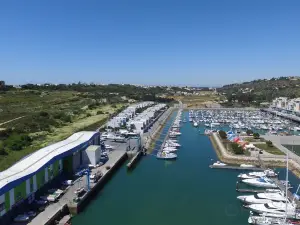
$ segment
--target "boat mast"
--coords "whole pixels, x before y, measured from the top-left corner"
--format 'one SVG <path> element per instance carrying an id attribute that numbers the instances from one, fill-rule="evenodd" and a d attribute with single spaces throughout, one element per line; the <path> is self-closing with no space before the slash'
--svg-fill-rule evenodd
<path id="1" fill-rule="evenodd" d="M 285 217 L 285 221 L 287 220 L 287 216 L 288 200 L 288 171 L 289 173 L 288 168 L 288 158 L 289 160 L 288 155 L 288 150 L 286 153 L 286 182 L 285 187 L 286 185 L 286 191 L 285 189 L 286 193 L 286 208 L 285 212 L 286 210 Z"/>

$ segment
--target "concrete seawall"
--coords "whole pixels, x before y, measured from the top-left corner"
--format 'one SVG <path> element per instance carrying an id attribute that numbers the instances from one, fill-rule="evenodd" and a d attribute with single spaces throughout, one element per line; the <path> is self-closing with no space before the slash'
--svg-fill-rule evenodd
<path id="1" fill-rule="evenodd" d="M 106 166 L 110 166 L 110 169 L 105 172 L 103 172 L 103 176 L 100 179 L 91 190 L 84 195 L 80 202 L 77 203 L 71 202 L 68 205 L 69 210 L 72 215 L 75 215 L 81 212 L 88 204 L 93 198 L 103 187 L 110 179 L 114 173 L 123 163 L 127 158 L 127 154 L 125 151 L 120 157 L 113 162 Z"/>
<path id="2" fill-rule="evenodd" d="M 217 133 L 213 133 L 210 137 L 210 139 L 219 159 L 224 162 L 230 164 L 236 164 L 236 165 L 245 163 L 246 164 L 252 164 L 258 166 L 262 165 L 261 164 L 258 158 L 254 157 L 246 156 L 240 155 L 242 156 L 234 155 L 233 155 L 227 151 L 227 150 L 220 139 Z M 284 158 L 280 158 L 275 156 L 273 157 L 269 157 L 271 156 L 265 157 L 261 156 L 260 159 L 263 163 L 265 166 L 272 167 L 285 167 L 286 165 L 286 159 Z M 291 159 L 289 159 L 289 167 L 290 171 L 294 173 L 297 177 L 300 177 L 300 166 L 295 160 Z"/>

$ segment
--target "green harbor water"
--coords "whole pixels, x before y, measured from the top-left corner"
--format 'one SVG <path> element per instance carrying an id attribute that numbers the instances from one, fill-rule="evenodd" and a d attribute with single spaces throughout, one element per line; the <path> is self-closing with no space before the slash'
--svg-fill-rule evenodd
<path id="1" fill-rule="evenodd" d="M 153 156 L 147 156 L 141 159 L 136 168 L 132 172 L 128 173 L 125 165 L 120 168 L 111 179 L 82 213 L 75 217 L 72 221 L 74 225 L 97 225 L 101 224 L 110 225 L 119 225 L 123 224 L 130 225 L 181 225 L 185 224 L 226 225 L 236 225 L 247 224 L 247 220 L 249 215 L 249 211 L 243 208 L 236 198 L 237 194 L 235 187 L 237 179 L 238 171 L 211 169 L 209 167 L 213 160 L 218 160 L 208 137 L 199 134 L 199 128 L 194 128 L 191 123 L 187 122 L 181 128 L 181 135 L 179 139 L 182 146 L 178 152 L 178 159 L 175 161 L 164 161 L 158 160 Z"/>

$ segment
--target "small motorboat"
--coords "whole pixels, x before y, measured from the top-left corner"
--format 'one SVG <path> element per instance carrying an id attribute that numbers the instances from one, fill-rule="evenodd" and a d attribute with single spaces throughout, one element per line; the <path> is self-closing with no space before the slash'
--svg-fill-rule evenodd
<path id="1" fill-rule="evenodd" d="M 254 168 L 256 166 L 249 164 L 241 164 L 240 167 L 247 168 Z"/>
<path id="2" fill-rule="evenodd" d="M 223 167 L 221 166 L 226 166 L 228 165 L 219 161 L 218 161 L 214 163 L 213 162 L 213 166 L 218 166 Z"/>
<path id="3" fill-rule="evenodd" d="M 157 159 L 176 159 L 177 157 L 178 156 L 174 153 L 172 153 L 167 151 L 163 151 L 158 153 L 157 154 Z"/>

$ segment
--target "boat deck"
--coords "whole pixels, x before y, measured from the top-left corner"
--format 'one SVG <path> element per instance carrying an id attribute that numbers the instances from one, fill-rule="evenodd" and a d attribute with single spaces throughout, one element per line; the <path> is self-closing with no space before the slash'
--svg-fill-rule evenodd
<path id="1" fill-rule="evenodd" d="M 264 171 L 264 169 L 259 167 L 248 167 L 232 166 L 221 166 L 211 165 L 208 167 L 216 169 L 225 169 L 240 170 L 244 170 L 259 171 Z"/>
<path id="2" fill-rule="evenodd" d="M 248 193 L 264 193 L 265 192 L 264 188 L 263 190 L 257 189 L 249 189 L 237 188 L 236 190 L 237 192 Z"/>

